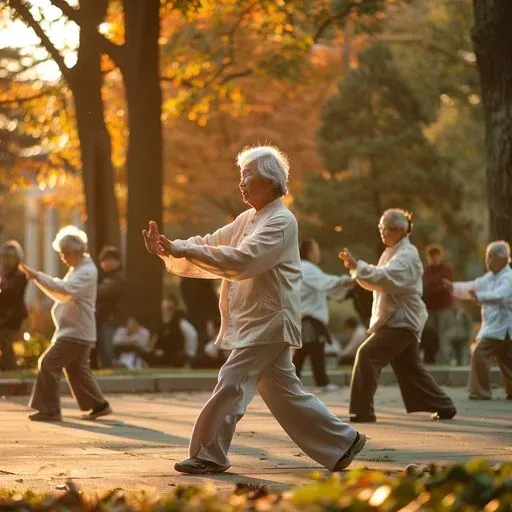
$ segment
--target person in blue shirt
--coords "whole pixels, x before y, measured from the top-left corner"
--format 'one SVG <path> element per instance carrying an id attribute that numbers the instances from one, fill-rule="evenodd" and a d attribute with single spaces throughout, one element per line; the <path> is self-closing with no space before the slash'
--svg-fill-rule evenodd
<path id="1" fill-rule="evenodd" d="M 481 305 L 482 326 L 477 335 L 477 342 L 471 357 L 471 366 L 468 386 L 470 399 L 479 400 L 491 400 L 491 387 L 490 368 L 493 356 L 495 357 L 502 373 L 507 399 L 512 400 L 512 343 L 511 339 L 512 327 L 512 270 L 510 266 L 510 245 L 504 241 L 496 241 L 488 245 L 486 252 L 486 265 L 488 272 L 481 277 L 473 281 L 453 283 L 445 280 L 446 289 L 452 290 L 455 298 L 478 301 Z"/>

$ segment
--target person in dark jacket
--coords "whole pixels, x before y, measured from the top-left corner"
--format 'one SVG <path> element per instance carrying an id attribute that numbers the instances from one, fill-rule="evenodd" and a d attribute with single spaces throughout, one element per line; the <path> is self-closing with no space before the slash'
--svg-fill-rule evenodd
<path id="1" fill-rule="evenodd" d="M 139 356 L 147 362 L 151 367 L 182 367 L 188 364 L 192 365 L 197 355 L 198 343 L 198 334 L 195 328 L 188 320 L 184 312 L 178 308 L 178 301 L 173 295 L 169 298 L 162 301 L 162 317 L 163 323 L 157 337 L 156 342 L 153 348 L 150 352 L 140 352 Z"/>
<path id="2" fill-rule="evenodd" d="M 454 277 L 453 270 L 451 266 L 444 260 L 444 251 L 443 247 L 437 244 L 431 244 L 426 249 L 427 266 L 424 272 L 424 293 L 423 298 L 428 311 L 427 330 L 432 329 L 437 336 L 438 346 L 436 357 L 437 364 L 450 364 L 452 349 L 449 336 L 449 331 L 453 323 L 454 315 L 452 293 L 444 287 L 443 282 L 445 280 L 452 282 Z"/>
<path id="3" fill-rule="evenodd" d="M 27 281 L 25 274 L 17 268 L 19 264 L 23 259 L 23 251 L 19 243 L 15 241 L 8 241 L 3 246 L 1 251 L 0 304 L 0 370 L 12 370 L 16 368 L 16 359 L 13 347 L 13 343 L 19 337 L 21 324 L 27 315 L 24 297 Z"/>
<path id="4" fill-rule="evenodd" d="M 200 367 L 204 356 L 204 348 L 209 339 L 207 328 L 208 321 L 215 317 L 220 318 L 219 305 L 219 298 L 216 289 L 216 281 L 208 279 L 183 278 L 180 284 L 180 291 L 187 313 L 187 317 L 196 330 L 198 335 L 198 349 L 197 354 L 198 358 L 196 362 Z"/>
<path id="5" fill-rule="evenodd" d="M 96 309 L 96 318 L 98 335 L 97 346 L 91 357 L 91 367 L 112 368 L 114 360 L 113 337 L 116 329 L 125 323 L 119 307 L 125 293 L 126 283 L 122 267 L 120 250 L 113 246 L 105 246 L 100 253 L 99 262 L 101 271 L 99 275 Z"/>

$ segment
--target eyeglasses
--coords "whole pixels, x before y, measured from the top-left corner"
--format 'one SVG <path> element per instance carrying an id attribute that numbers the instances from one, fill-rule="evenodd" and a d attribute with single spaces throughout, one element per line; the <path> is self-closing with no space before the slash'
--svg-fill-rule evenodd
<path id="1" fill-rule="evenodd" d="M 382 224 L 379 224 L 378 227 L 379 231 L 384 232 L 390 232 L 395 231 L 399 228 L 394 227 L 386 226 Z"/>

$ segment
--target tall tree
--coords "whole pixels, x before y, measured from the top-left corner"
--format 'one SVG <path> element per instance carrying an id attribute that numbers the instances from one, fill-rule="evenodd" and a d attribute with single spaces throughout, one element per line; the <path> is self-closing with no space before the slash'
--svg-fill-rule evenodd
<path id="1" fill-rule="evenodd" d="M 323 244 L 329 247 L 345 244 L 357 245 L 359 254 L 373 258 L 377 247 L 376 224 L 383 209 L 395 206 L 410 208 L 419 213 L 428 209 L 441 215 L 447 223 L 454 222 L 453 212 L 460 208 L 460 185 L 450 174 L 424 132 L 428 120 L 419 101 L 396 67 L 389 48 L 384 43 L 377 43 L 361 52 L 359 65 L 340 83 L 338 93 L 328 100 L 324 107 L 318 138 L 318 148 L 324 159 L 326 171 L 308 180 L 297 203 L 300 211 L 308 217 Z"/>
<path id="2" fill-rule="evenodd" d="M 474 25 L 472 31 L 472 36 L 480 77 L 485 122 L 486 142 L 487 175 L 489 198 L 491 239 L 502 239 L 512 242 L 512 92 L 512 6 L 508 0 L 474 0 Z"/>
<path id="3" fill-rule="evenodd" d="M 75 116 L 80 143 L 81 165 L 84 185 L 87 219 L 87 227 L 90 249 L 93 255 L 97 255 L 102 246 L 108 244 L 120 245 L 120 234 L 116 200 L 113 185 L 114 181 L 113 174 L 110 137 L 105 124 L 103 101 L 101 95 L 102 76 L 101 65 L 101 49 L 98 44 L 97 27 L 104 17 L 108 1 L 83 2 L 73 15 L 73 20 L 80 20 L 80 38 L 76 64 L 72 67 L 67 67 L 63 55 L 52 42 L 40 23 L 35 17 L 29 4 L 23 0 L 8 0 L 8 4 L 14 11 L 35 33 L 48 53 L 58 66 L 63 77 L 73 94 Z M 53 4 L 67 14 L 71 8 L 65 0 L 54 0 Z"/>

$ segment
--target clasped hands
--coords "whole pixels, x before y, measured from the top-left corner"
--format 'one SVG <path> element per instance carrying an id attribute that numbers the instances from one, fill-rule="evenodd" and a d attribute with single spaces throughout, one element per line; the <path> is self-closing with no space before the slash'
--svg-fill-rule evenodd
<path id="1" fill-rule="evenodd" d="M 150 220 L 148 230 L 143 229 L 142 233 L 146 248 L 149 253 L 164 257 L 171 256 L 177 258 L 183 258 L 185 255 L 184 244 L 177 241 L 172 241 L 163 235 L 159 233 L 157 223 Z"/>

